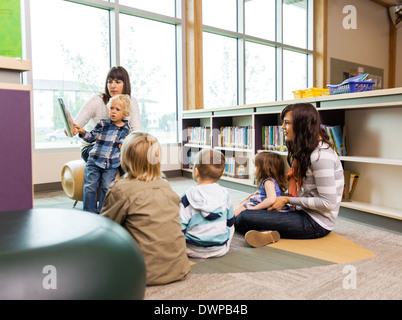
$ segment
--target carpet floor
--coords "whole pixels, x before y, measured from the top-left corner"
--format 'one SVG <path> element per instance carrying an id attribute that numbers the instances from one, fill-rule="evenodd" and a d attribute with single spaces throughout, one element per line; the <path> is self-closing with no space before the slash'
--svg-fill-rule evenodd
<path id="1" fill-rule="evenodd" d="M 151 300 L 301 300 L 402 300 L 402 277 L 401 273 L 402 257 L 402 237 L 400 233 L 378 228 L 339 216 L 334 231 L 324 238 L 315 240 L 294 240 L 282 239 L 277 243 L 256 249 L 250 247 L 244 242 L 243 235 L 235 232 L 230 251 L 224 257 L 207 259 L 191 259 L 191 275 L 185 280 L 162 286 L 147 286 L 144 299 Z M 61 192 L 35 192 L 34 207 L 54 207 L 71 208 L 74 202 Z M 192 180 L 180 177 L 169 179 L 172 188 L 181 196 L 189 186 L 196 184 Z M 235 206 L 249 194 L 228 188 Z M 77 211 L 83 209 L 80 201 L 76 207 Z"/>

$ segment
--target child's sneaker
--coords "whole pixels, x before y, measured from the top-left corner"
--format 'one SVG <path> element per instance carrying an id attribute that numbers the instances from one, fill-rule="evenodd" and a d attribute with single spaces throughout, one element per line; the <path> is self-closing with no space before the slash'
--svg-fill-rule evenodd
<path id="1" fill-rule="evenodd" d="M 280 235 L 278 231 L 262 231 L 250 230 L 252 231 L 248 231 L 245 235 L 245 241 L 251 246 L 255 248 L 257 248 L 276 242 L 280 240 Z"/>

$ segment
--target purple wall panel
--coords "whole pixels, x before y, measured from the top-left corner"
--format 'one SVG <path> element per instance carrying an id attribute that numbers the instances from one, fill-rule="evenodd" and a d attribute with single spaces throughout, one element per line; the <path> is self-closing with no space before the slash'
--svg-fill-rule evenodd
<path id="1" fill-rule="evenodd" d="M 32 164 L 31 129 L 30 102 L 30 91 L 6 90 L 0 89 L 0 211 L 31 209 L 33 205 Z"/>

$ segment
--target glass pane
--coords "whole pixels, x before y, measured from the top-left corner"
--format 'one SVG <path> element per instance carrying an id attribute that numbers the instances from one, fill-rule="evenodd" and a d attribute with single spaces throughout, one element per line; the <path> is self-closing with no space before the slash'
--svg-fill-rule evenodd
<path id="1" fill-rule="evenodd" d="M 285 100 L 294 98 L 292 91 L 303 89 L 306 89 L 308 85 L 307 82 L 307 55 L 302 53 L 292 52 L 293 51 L 284 50 L 283 57 L 283 68 L 284 72 L 283 79 L 283 86 L 284 98 Z"/>
<path id="2" fill-rule="evenodd" d="M 175 0 L 119 0 L 119 4 L 125 5 L 139 9 L 143 10 L 157 13 L 170 16 L 175 16 Z"/>
<path id="3" fill-rule="evenodd" d="M 276 13 L 276 0 L 245 0 L 245 33 L 252 36 L 266 39 L 274 41 L 276 32 L 276 19 L 275 21 Z"/>
<path id="4" fill-rule="evenodd" d="M 283 11 L 283 37 L 284 43 L 294 46 L 302 48 L 307 48 L 307 0 L 300 0 L 296 1 L 292 0 L 284 0 Z"/>
<path id="5" fill-rule="evenodd" d="M 137 100 L 139 104 L 141 115 L 142 129 L 156 136 L 160 143 L 177 142 L 177 128 L 176 113 L 177 109 L 176 88 L 176 59 L 175 36 L 175 26 L 122 14 L 120 14 L 120 23 L 121 65 L 126 68 L 130 75 L 132 90 L 132 94 Z"/>
<path id="6" fill-rule="evenodd" d="M 228 106 L 232 106 L 237 104 L 237 61 L 236 40 L 234 39 L 209 33 L 203 32 L 203 63 L 204 99 L 204 109 Z"/>
<path id="7" fill-rule="evenodd" d="M 35 148 L 56 148 L 72 146 L 77 147 L 81 145 L 81 138 L 67 138 L 64 134 L 60 134 L 60 129 L 64 128 L 61 111 L 57 102 L 58 97 L 64 97 L 74 117 L 91 96 L 103 91 L 106 75 L 109 69 L 109 18 L 108 11 L 59 0 L 31 0 L 32 62 Z M 84 28 L 76 21 L 83 21 L 91 28 Z"/>
<path id="8" fill-rule="evenodd" d="M 237 0 L 202 0 L 202 14 L 203 24 L 206 25 L 232 31 L 237 31 Z"/>
<path id="9" fill-rule="evenodd" d="M 246 102 L 247 104 L 271 101 L 275 101 L 276 93 L 276 80 L 275 75 L 276 65 L 275 48 L 248 42 L 246 42 Z"/>

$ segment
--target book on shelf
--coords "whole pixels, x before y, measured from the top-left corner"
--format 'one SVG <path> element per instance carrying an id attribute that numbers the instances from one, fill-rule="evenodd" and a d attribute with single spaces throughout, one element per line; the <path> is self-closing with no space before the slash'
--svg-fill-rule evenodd
<path id="1" fill-rule="evenodd" d="M 345 182 L 344 187 L 342 200 L 345 201 L 346 201 L 350 200 L 356 187 L 358 181 L 360 177 L 360 174 L 356 173 L 351 173 L 348 171 L 344 171 Z M 348 190 L 348 192 L 345 191 Z"/>
<path id="2" fill-rule="evenodd" d="M 73 132 L 74 128 L 73 119 L 71 113 L 69 109 L 65 104 L 63 98 L 58 98 L 59 105 L 62 112 L 62 116 L 66 131 L 68 137 L 72 137 L 74 136 Z"/>
<path id="3" fill-rule="evenodd" d="M 226 164 L 225 169 L 223 173 L 223 176 L 231 177 L 239 179 L 248 179 L 249 177 L 249 159 L 246 157 L 225 157 L 225 162 Z"/>
<path id="4" fill-rule="evenodd" d="M 188 140 L 187 140 L 189 144 L 204 145 L 210 145 L 210 127 L 207 127 L 203 126 L 201 127 L 188 127 L 187 130 L 188 136 Z"/>
<path id="5" fill-rule="evenodd" d="M 340 125 L 331 126 L 325 125 L 321 125 L 322 127 L 327 133 L 333 145 L 335 150 L 339 156 L 345 156 L 347 155 L 346 144 L 346 133 L 344 129 L 343 131 Z"/>
<path id="6" fill-rule="evenodd" d="M 193 151 L 189 151 L 188 157 L 189 163 L 188 162 L 189 168 L 190 169 L 194 169 L 195 159 L 196 161 L 196 156 L 198 152 Z"/>
<path id="7" fill-rule="evenodd" d="M 244 149 L 251 149 L 251 126 L 229 126 L 225 127 L 221 127 L 220 132 L 218 138 L 218 147 L 224 147 Z"/>
<path id="8" fill-rule="evenodd" d="M 284 131 L 281 126 L 262 126 L 262 146 L 263 150 L 280 151 L 287 151 L 287 150 Z"/>

